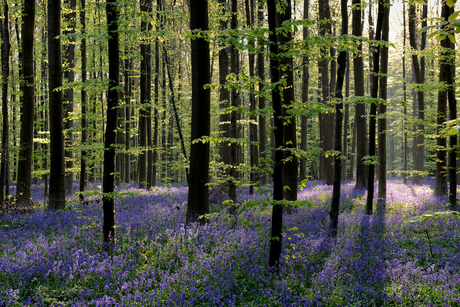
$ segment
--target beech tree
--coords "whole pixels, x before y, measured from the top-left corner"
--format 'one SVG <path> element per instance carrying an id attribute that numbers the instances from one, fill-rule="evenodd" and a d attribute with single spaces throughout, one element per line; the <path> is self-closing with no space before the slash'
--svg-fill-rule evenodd
<path id="1" fill-rule="evenodd" d="M 117 122 L 117 108 L 119 101 L 119 46 L 118 17 L 119 13 L 117 0 L 107 0 L 106 5 L 107 24 L 109 37 L 108 42 L 109 76 L 109 82 L 107 98 L 107 124 L 105 132 L 104 154 L 103 173 L 103 241 L 110 250 L 113 246 L 115 235 L 115 222 L 114 193 L 115 175 L 115 150 Z"/>
<path id="2" fill-rule="evenodd" d="M 23 18 L 22 35 L 22 66 L 20 71 L 21 79 L 21 87 L 23 94 L 22 99 L 21 116 L 20 147 L 18 159 L 17 186 L 16 196 L 18 203 L 28 206 L 30 205 L 30 194 L 32 162 L 33 138 L 35 99 L 34 46 L 35 20 L 35 0 L 25 0 L 24 3 L 22 18 Z"/>
<path id="3" fill-rule="evenodd" d="M 208 31 L 208 5 L 207 0 L 190 0 L 190 27 L 195 37 L 191 38 L 192 99 L 191 137 L 190 154 L 190 182 L 188 196 L 188 202 L 186 218 L 187 223 L 200 221 L 200 223 L 205 223 L 205 219 L 199 219 L 200 216 L 209 212 L 209 199 L 207 182 L 209 182 L 209 142 L 205 141 L 198 141 L 198 139 L 210 136 L 210 89 L 203 86 L 210 83 L 210 66 L 209 43 L 204 36 L 204 31 Z"/>

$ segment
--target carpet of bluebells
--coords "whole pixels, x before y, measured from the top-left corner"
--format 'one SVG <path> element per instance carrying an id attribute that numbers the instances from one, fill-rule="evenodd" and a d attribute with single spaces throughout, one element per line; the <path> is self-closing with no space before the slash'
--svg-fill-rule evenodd
<path id="1" fill-rule="evenodd" d="M 252 196 L 244 189 L 239 190 L 238 217 L 227 216 L 225 206 L 216 201 L 211 205 L 213 214 L 207 226 L 185 225 L 187 187 L 179 185 L 165 185 L 148 192 L 131 187 L 119 188 L 120 197 L 116 199 L 117 242 L 113 251 L 105 253 L 101 243 L 102 205 L 97 203 L 79 205 L 75 198 L 65 211 L 47 213 L 39 207 L 30 215 L 0 216 L 0 306 L 386 306 L 460 306 L 460 223 L 451 219 L 426 221 L 403 228 L 401 224 L 407 219 L 428 210 L 445 211 L 447 199 L 433 196 L 433 182 L 418 186 L 406 185 L 395 179 L 389 181 L 386 209 L 369 216 L 363 214 L 367 192 L 354 190 L 354 182 L 345 182 L 342 187 L 338 237 L 332 238 L 328 233 L 329 210 L 332 187 L 313 182 L 298 192 L 305 205 L 297 207 L 284 217 L 283 253 L 278 275 L 268 269 L 269 232 L 271 206 L 267 203 L 251 201 L 256 198 L 270 198 L 270 188 Z M 38 185 L 32 189 L 35 206 L 43 201 L 43 189 Z M 95 184 L 91 188 L 97 192 L 101 187 Z"/>

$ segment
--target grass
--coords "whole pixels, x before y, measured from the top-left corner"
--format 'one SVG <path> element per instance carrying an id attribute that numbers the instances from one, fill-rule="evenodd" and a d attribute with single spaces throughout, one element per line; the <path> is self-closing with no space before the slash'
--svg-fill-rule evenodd
<path id="1" fill-rule="evenodd" d="M 225 213 L 225 206 L 218 202 L 212 205 L 212 214 L 208 226 L 185 225 L 187 188 L 181 185 L 157 187 L 148 193 L 125 185 L 120 191 L 121 197 L 116 199 L 117 243 L 111 254 L 104 253 L 101 242 L 102 204 L 79 206 L 76 202 L 64 212 L 46 213 L 39 207 L 34 214 L 0 217 L 0 306 L 322 306 L 455 306 L 460 304 L 460 233 L 458 222 L 453 220 L 426 221 L 404 228 L 400 227 L 406 219 L 428 210 L 438 211 L 446 209 L 446 199 L 433 197 L 432 185 L 411 186 L 392 179 L 388 184 L 386 210 L 367 216 L 363 214 L 366 192 L 353 190 L 353 183 L 345 182 L 342 188 L 341 210 L 338 235 L 332 239 L 328 234 L 328 215 L 332 188 L 318 183 L 310 183 L 298 194 L 302 204 L 284 217 L 283 251 L 279 275 L 272 274 L 268 267 L 270 208 L 267 201 L 250 202 L 241 208 L 238 218 L 229 218 Z M 240 203 L 255 199 L 242 188 L 238 193 Z M 429 231 L 433 254 L 429 250 L 425 228 Z M 33 188 L 36 199 L 40 199 L 40 188 Z M 269 189 L 262 198 L 270 194 Z"/>

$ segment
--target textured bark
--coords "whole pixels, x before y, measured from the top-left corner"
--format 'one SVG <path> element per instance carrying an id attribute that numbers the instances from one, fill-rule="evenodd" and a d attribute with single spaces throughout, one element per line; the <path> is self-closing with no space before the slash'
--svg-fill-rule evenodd
<path id="1" fill-rule="evenodd" d="M 297 148 L 296 125 L 296 118 L 294 114 L 290 114 L 289 110 L 295 99 L 293 64 L 293 60 L 291 56 L 282 55 L 279 60 L 279 64 L 281 69 L 280 78 L 286 82 L 286 83 L 282 91 L 282 101 L 286 119 L 283 124 L 284 142 L 283 147 L 286 147 L 285 156 L 285 160 L 283 174 L 283 184 L 289 188 L 284 191 L 284 199 L 291 201 L 297 200 L 298 172 L 298 158 L 290 151 Z M 292 49 L 292 32 L 288 31 L 287 33 L 279 33 L 277 39 L 280 46 L 279 55 L 288 52 Z M 291 19 L 291 2 L 286 0 L 283 14 L 278 11 L 277 18 L 277 25 L 280 27 L 284 21 Z"/>
<path id="2" fill-rule="evenodd" d="M 22 42 L 22 67 L 21 71 L 23 98 L 22 101 L 21 116 L 20 147 L 18 161 L 17 186 L 16 196 L 18 203 L 28 207 L 30 203 L 31 167 L 32 161 L 33 137 L 34 117 L 34 110 L 35 106 L 34 99 L 35 90 L 34 79 L 34 52 L 35 0 L 25 0 L 23 11 Z"/>
<path id="3" fill-rule="evenodd" d="M 153 147 L 152 138 L 152 110 L 151 87 L 152 72 L 151 61 L 151 43 L 147 41 L 146 45 L 145 72 L 145 85 L 146 117 L 146 140 L 147 149 L 146 153 L 147 157 L 147 168 L 146 187 L 149 191 L 153 185 L 152 181 L 153 177 L 153 156 L 152 145 Z M 146 0 L 146 11 L 150 16 L 152 13 L 152 0 Z M 148 21 L 147 28 L 147 33 L 150 33 L 152 30 L 152 24 Z"/>
<path id="4" fill-rule="evenodd" d="M 424 170 L 424 92 L 419 88 L 417 91 L 417 106 L 418 112 L 417 118 L 418 122 L 416 134 L 414 140 L 414 175 L 412 183 L 415 184 L 420 184 L 423 180 L 422 174 Z M 417 51 L 416 34 L 416 19 L 415 4 L 409 4 L 409 35 L 411 48 Z M 416 83 L 420 86 L 424 83 L 424 71 L 418 57 L 416 53 L 412 51 L 412 61 Z M 422 38 L 422 44 L 420 49 L 424 50 L 424 43 Z"/>
<path id="5" fill-rule="evenodd" d="M 403 2 L 403 24 L 404 28 L 403 37 L 403 60 L 402 58 L 403 68 L 403 99 L 404 103 L 403 110 L 404 115 L 403 124 L 403 147 L 404 145 L 403 152 L 403 183 L 406 184 L 407 182 L 407 175 L 408 167 L 407 169 L 408 155 L 407 132 L 407 118 L 406 120 L 407 112 L 407 85 L 406 76 L 407 78 L 406 71 L 406 41 L 407 37 L 406 24 L 406 9 L 405 2 Z"/>
<path id="6" fill-rule="evenodd" d="M 330 219 L 329 229 L 334 237 L 337 233 L 337 230 L 339 214 L 342 165 L 342 138 L 343 112 L 343 96 L 342 92 L 347 64 L 347 55 L 346 51 L 339 51 L 338 61 L 337 80 L 334 96 L 340 101 L 336 104 L 335 135 L 335 143 L 334 148 L 336 152 L 341 154 L 334 156 L 334 177 L 333 192 L 331 202 L 331 208 L 329 213 Z M 341 0 L 341 7 L 342 27 L 341 32 L 342 36 L 346 36 L 348 33 L 348 23 L 347 0 Z"/>
<path id="7" fill-rule="evenodd" d="M 239 146 L 235 142 L 239 136 L 238 133 L 237 114 L 236 109 L 239 105 L 239 91 L 233 87 L 230 94 L 232 110 L 230 114 L 230 136 L 233 141 L 230 145 L 230 161 L 229 184 L 229 198 L 235 205 L 237 196 L 236 193 L 236 181 L 238 176 L 237 167 L 239 163 L 238 154 Z M 239 73 L 239 53 L 235 44 L 230 45 L 231 65 L 230 69 L 231 73 L 237 76 Z M 237 0 L 231 0 L 231 11 L 232 15 L 231 20 L 231 29 L 238 29 L 238 22 L 237 15 L 238 9 Z M 229 213 L 234 214 L 236 213 L 236 207 L 232 205 L 229 209 Z"/>
<path id="8" fill-rule="evenodd" d="M 81 0 L 81 8 L 80 17 L 82 28 L 81 53 L 81 69 L 82 83 L 85 84 L 87 77 L 87 67 L 86 44 L 86 39 L 84 35 L 86 32 L 86 5 L 85 0 Z M 88 125 L 87 114 L 87 93 L 84 87 L 81 91 L 81 124 L 82 130 L 81 143 L 83 148 L 87 145 L 87 129 Z M 80 192 L 85 191 L 86 181 L 87 154 L 86 150 L 82 149 L 81 153 L 80 172 Z M 83 199 L 84 198 L 83 194 L 80 194 L 80 198 Z"/>
<path id="9" fill-rule="evenodd" d="M 273 199 L 276 201 L 283 201 L 283 166 L 282 159 L 285 157 L 283 151 L 278 149 L 284 146 L 283 119 L 282 120 L 283 113 L 282 102 L 280 93 L 277 87 L 272 93 L 272 103 L 274 114 L 274 131 L 275 151 L 275 155 L 273 175 Z M 279 262 L 282 246 L 283 205 L 279 204 L 274 204 L 272 214 L 269 257 L 269 267 L 278 272 Z M 278 83 L 280 79 L 279 63 L 278 56 L 279 51 L 277 37 L 275 30 L 277 27 L 277 13 L 275 1 L 267 1 L 268 15 L 268 21 L 270 33 L 269 37 L 270 43 L 270 62 L 271 80 L 272 84 Z"/>
<path id="10" fill-rule="evenodd" d="M 355 109 L 355 123 L 354 128 L 356 136 L 356 182 L 355 189 L 361 189 L 367 186 L 368 168 L 362 161 L 363 157 L 367 156 L 368 152 L 367 133 L 366 107 L 364 102 L 357 102 Z M 355 86 L 355 96 L 358 98 L 364 96 L 364 68 L 362 54 L 362 46 L 361 43 L 358 47 L 358 53 L 355 53 L 353 59 L 354 78 Z M 362 13 L 361 0 L 353 0 L 352 4 L 356 7 L 353 11 L 352 16 L 352 34 L 358 37 L 362 36 L 361 11 Z"/>
<path id="11" fill-rule="evenodd" d="M 309 81 L 309 57 L 305 56 L 303 59 L 302 89 L 302 102 L 305 103 L 308 101 Z M 307 132 L 307 115 L 301 115 L 301 127 L 300 146 L 300 150 L 306 154 L 307 148 Z M 299 182 L 300 181 L 307 179 L 306 166 L 306 159 L 301 157 L 300 162 Z M 304 0 L 304 19 L 308 21 L 309 15 L 309 0 Z M 303 26 L 303 37 L 304 41 L 308 38 L 309 34 L 309 30 L 307 26 Z M 305 48 L 308 49 L 307 45 Z"/>
<path id="12" fill-rule="evenodd" d="M 2 147 L 1 145 L 2 155 L 0 173 L 0 202 L 5 199 L 5 195 L 9 195 L 9 176 L 8 172 L 9 168 L 9 127 L 8 104 L 8 94 L 9 72 L 9 64 L 10 44 L 9 29 L 8 25 L 9 17 L 9 9 L 7 1 L 4 1 L 4 10 L 3 8 L 4 18 L 1 22 L 1 35 L 2 41 L 1 52 L 2 74 L 2 120 L 3 118 L 2 127 Z"/>
<path id="13" fill-rule="evenodd" d="M 258 165 L 258 155 L 259 157 L 257 142 L 258 141 L 257 134 L 256 113 L 255 112 L 257 107 L 256 104 L 256 98 L 253 92 L 255 89 L 251 86 L 249 97 L 249 103 L 251 115 L 250 116 L 251 123 L 249 125 L 249 138 L 251 143 L 250 146 L 250 166 L 251 164 L 250 180 L 251 184 L 249 189 L 249 193 L 253 195 L 254 189 L 254 185 L 259 183 L 259 172 L 257 171 Z M 248 29 L 252 28 L 254 24 L 254 0 L 245 0 L 246 18 L 247 23 L 246 24 Z M 249 74 L 251 81 L 255 75 L 254 67 L 255 63 L 255 57 L 254 53 L 250 52 L 248 58 L 249 70 Z M 248 44 L 254 49 L 254 41 L 252 39 Z"/>
<path id="14" fill-rule="evenodd" d="M 115 150 L 117 119 L 117 108 L 119 100 L 118 85 L 119 87 L 119 45 L 118 22 L 118 6 L 116 0 L 107 0 L 106 5 L 107 20 L 109 37 L 108 42 L 109 78 L 109 85 L 107 97 L 107 124 L 105 134 L 103 172 L 103 240 L 107 249 L 112 249 L 115 241 L 115 224 L 114 191 L 115 175 L 114 177 L 115 167 Z"/>
<path id="15" fill-rule="evenodd" d="M 378 124 L 378 169 L 379 167 L 378 176 L 379 185 L 378 188 L 378 203 L 379 207 L 385 206 L 387 190 L 386 178 L 387 170 L 387 155 L 386 157 L 387 150 L 386 146 L 387 142 L 387 121 L 386 117 L 387 107 L 386 103 L 387 99 L 387 79 L 386 75 L 388 72 L 388 47 L 384 46 L 381 49 L 381 58 L 380 73 L 381 73 L 379 85 L 380 91 L 380 98 L 386 102 L 378 104 L 378 111 L 379 115 Z M 384 13 L 382 29 L 382 41 L 388 41 L 389 27 L 389 7 L 384 7 Z"/>
<path id="16" fill-rule="evenodd" d="M 435 195 L 448 195 L 447 176 L 447 141 L 446 137 L 441 135 L 440 132 L 443 128 L 445 122 L 447 118 L 447 91 L 444 89 L 438 91 L 437 118 L 437 151 L 436 172 Z M 448 60 L 449 55 L 448 48 L 450 47 L 449 38 L 446 38 L 441 41 L 441 59 L 440 64 L 439 83 L 447 83 L 447 69 L 449 69 Z M 447 4 L 442 4 L 442 16 L 447 15 L 449 10 Z"/>
<path id="17" fill-rule="evenodd" d="M 66 157 L 65 165 L 66 169 L 65 178 L 65 191 L 66 195 L 73 195 L 73 185 L 74 175 L 72 170 L 74 166 L 73 155 L 73 135 L 72 131 L 73 127 L 73 119 L 71 118 L 73 111 L 74 92 L 73 87 L 70 87 L 64 91 L 64 116 L 65 120 L 64 127 L 66 132 L 65 135 L 65 159 Z M 75 66 L 75 39 L 73 35 L 75 33 L 76 23 L 76 0 L 65 0 L 66 7 L 69 11 L 64 16 L 67 26 L 66 30 L 64 32 L 65 35 L 70 35 L 69 42 L 64 47 L 64 56 L 67 62 L 64 72 L 64 79 L 69 83 L 73 83 L 75 79 L 75 74 L 74 70 Z"/>
<path id="18" fill-rule="evenodd" d="M 61 33 L 61 2 L 58 0 L 50 0 L 48 8 L 48 28 L 49 34 L 48 51 L 49 73 L 49 89 L 50 121 L 50 186 L 49 205 L 50 209 L 64 209 L 65 205 L 65 164 L 64 147 L 63 124 L 63 101 L 62 92 L 55 89 L 62 86 L 62 66 L 61 41 L 58 37 Z"/>
<path id="19" fill-rule="evenodd" d="M 267 157 L 267 138 L 266 115 L 262 113 L 258 116 L 259 124 L 259 156 L 264 162 Z M 257 56 L 257 73 L 260 80 L 258 91 L 262 92 L 264 86 L 265 78 L 264 40 L 265 39 L 259 37 L 258 44 L 260 46 L 261 52 Z M 266 184 L 268 180 L 266 163 L 265 162 L 261 165 L 262 173 L 260 177 L 261 185 Z M 259 0 L 258 20 L 260 24 L 264 20 L 263 13 L 263 2 Z M 258 96 L 259 110 L 264 110 L 266 106 L 265 101 L 265 97 L 262 95 Z"/>
<path id="20" fill-rule="evenodd" d="M 190 173 L 191 181 L 189 186 L 186 222 L 197 222 L 200 215 L 209 213 L 209 200 L 207 183 L 209 182 L 209 142 L 193 142 L 199 138 L 210 136 L 210 89 L 203 86 L 210 83 L 210 67 L 209 44 L 203 37 L 199 38 L 192 38 L 191 42 L 192 88 L 192 107 L 191 132 Z M 197 30 L 208 31 L 208 6 L 206 0 L 190 0 L 190 14 L 192 32 Z M 200 223 L 205 223 L 205 219 L 200 219 Z"/>
<path id="21" fill-rule="evenodd" d="M 374 157 L 376 149 L 376 127 L 376 121 L 377 109 L 376 102 L 372 102 L 370 110 L 369 131 L 369 156 Z M 373 52 L 373 69 L 372 80 L 371 97 L 375 99 L 378 97 L 378 89 L 379 79 L 378 75 L 380 71 L 380 52 L 381 48 L 379 44 L 375 48 Z M 368 191 L 366 204 L 365 213 L 369 215 L 373 213 L 374 184 L 375 168 L 374 164 L 369 164 L 368 183 Z M 378 42 L 381 38 L 381 35 L 384 18 L 385 11 L 383 2 L 379 2 L 378 8 L 377 27 L 375 35 Z"/>
<path id="22" fill-rule="evenodd" d="M 334 118 L 333 113 L 329 112 L 321 115 L 320 125 L 322 125 L 321 141 L 323 151 L 322 156 L 328 151 L 333 150 L 334 146 L 333 142 L 334 128 Z M 328 106 L 330 101 L 329 82 L 328 59 L 323 56 L 319 63 L 320 74 L 321 76 L 322 102 L 326 106 Z M 334 178 L 333 158 L 330 154 L 329 158 L 324 157 L 321 164 L 322 172 L 322 180 L 325 180 L 327 185 L 332 185 Z M 322 0 L 318 2 L 319 10 L 319 20 L 325 20 L 330 19 L 330 9 L 328 0 Z M 320 27 L 320 35 L 324 36 L 331 31 L 329 23 L 323 23 Z M 326 49 L 322 51 L 326 54 Z"/>

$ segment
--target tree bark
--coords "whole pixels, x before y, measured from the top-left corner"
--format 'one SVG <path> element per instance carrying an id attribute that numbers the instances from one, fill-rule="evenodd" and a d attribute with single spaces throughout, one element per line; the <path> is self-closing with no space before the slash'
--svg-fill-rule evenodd
<path id="1" fill-rule="evenodd" d="M 5 199 L 5 195 L 9 195 L 9 176 L 8 172 L 9 168 L 9 127 L 8 104 L 8 94 L 9 74 L 10 42 L 8 21 L 9 23 L 9 9 L 7 1 L 4 1 L 4 10 L 3 8 L 4 16 L 3 21 L 1 21 L 1 28 L 2 46 L 1 51 L 2 73 L 2 116 L 3 120 L 2 125 L 2 157 L 0 171 L 0 202 Z"/>
<path id="2" fill-rule="evenodd" d="M 18 161 L 17 188 L 16 197 L 18 203 L 28 207 L 30 203 L 31 170 L 33 142 L 34 110 L 35 105 L 34 100 L 35 89 L 34 78 L 34 52 L 35 0 L 25 0 L 23 11 L 22 44 L 22 67 L 21 71 L 23 98 L 22 100 L 21 117 L 20 145 Z"/>
<path id="3" fill-rule="evenodd" d="M 82 28 L 81 53 L 81 65 L 82 83 L 86 85 L 87 73 L 87 67 L 86 44 L 86 40 L 85 36 L 86 32 L 86 5 L 85 0 L 81 0 L 81 9 L 80 16 Z M 87 144 L 87 130 L 88 126 L 87 113 L 87 93 L 84 87 L 81 91 L 81 126 L 82 131 L 81 144 L 84 149 Z M 81 153 L 80 172 L 80 192 L 83 192 L 85 190 L 86 182 L 86 176 L 87 158 L 87 154 L 86 150 L 82 149 Z M 83 201 L 84 197 L 83 194 L 80 194 L 80 197 Z"/>
<path id="4" fill-rule="evenodd" d="M 273 176 L 273 199 L 276 201 L 283 201 L 283 165 L 282 161 L 284 157 L 284 152 L 280 149 L 285 145 L 283 129 L 283 120 L 282 118 L 284 114 L 282 106 L 281 94 L 278 87 L 272 91 L 272 103 L 274 114 L 274 128 L 275 154 Z M 274 269 L 274 271 L 278 271 L 279 266 L 279 262 L 282 246 L 283 205 L 278 203 L 273 206 L 271 226 L 271 235 L 269 255 L 269 267 Z M 275 5 L 275 1 L 267 1 L 268 15 L 268 21 L 270 33 L 269 35 L 270 45 L 270 60 L 271 80 L 272 84 L 277 84 L 280 80 L 279 60 L 278 55 L 278 37 L 275 31 L 278 26 L 277 21 L 277 10 Z"/>
<path id="5" fill-rule="evenodd" d="M 117 108 L 119 101 L 119 95 L 118 91 L 119 83 L 119 44 L 118 21 L 119 8 L 116 0 L 107 0 L 106 5 L 107 20 L 109 37 L 108 42 L 109 78 L 109 85 L 107 97 L 107 121 L 105 133 L 103 172 L 103 214 L 104 218 L 103 225 L 103 241 L 108 250 L 112 250 L 115 240 L 115 224 L 114 191 L 115 175 L 114 177 L 115 167 L 115 151 L 117 120 Z"/>
<path id="6" fill-rule="evenodd" d="M 355 189 L 361 189 L 367 187 L 368 167 L 363 163 L 362 159 L 368 154 L 367 131 L 366 110 L 365 102 L 361 101 L 356 103 L 355 110 L 355 121 L 354 128 L 356 136 L 356 182 Z M 364 68 L 362 54 L 362 46 L 361 43 L 358 47 L 358 53 L 355 53 L 353 59 L 354 78 L 355 86 L 355 96 L 359 98 L 364 96 Z M 352 3 L 355 7 L 352 13 L 352 33 L 354 36 L 361 37 L 362 33 L 361 14 L 362 10 L 361 4 L 361 0 L 353 0 Z"/>
<path id="7" fill-rule="evenodd" d="M 196 142 L 197 139 L 210 136 L 210 89 L 203 86 L 210 83 L 210 67 L 209 44 L 204 37 L 198 37 L 191 40 L 192 88 L 192 109 L 191 134 L 190 173 L 191 181 L 189 186 L 186 222 L 197 222 L 199 217 L 204 214 L 209 213 L 209 199 L 207 182 L 209 182 L 209 142 Z M 206 0 L 190 0 L 190 22 L 193 33 L 208 30 L 208 6 Z M 205 223 L 205 219 L 201 218 L 200 223 Z"/>
<path id="8" fill-rule="evenodd" d="M 48 23 L 49 38 L 48 47 L 49 77 L 49 93 L 50 115 L 50 183 L 49 208 L 55 210 L 60 209 L 64 209 L 65 205 L 65 162 L 64 147 L 63 124 L 63 101 L 62 92 L 56 89 L 62 86 L 62 68 L 61 41 L 59 37 L 61 33 L 61 2 L 58 0 L 49 0 L 48 13 L 49 18 Z"/>
<path id="9" fill-rule="evenodd" d="M 260 177 L 261 185 L 266 184 L 268 180 L 267 171 L 267 163 L 265 162 L 267 157 L 267 137 L 266 116 L 264 113 L 260 113 L 258 118 L 259 122 L 259 155 L 260 159 L 264 161 L 260 168 L 262 173 Z M 258 89 L 261 93 L 264 86 L 265 78 L 265 74 L 264 43 L 265 45 L 264 38 L 259 38 L 258 43 L 261 52 L 257 56 L 257 62 L 258 76 L 260 80 Z M 260 6 L 258 10 L 258 19 L 259 23 L 262 23 L 264 18 L 263 15 L 263 2 L 259 0 Z M 266 105 L 265 102 L 265 98 L 263 95 L 259 95 L 258 100 L 259 106 L 259 110 L 265 110 Z"/>
<path id="10" fill-rule="evenodd" d="M 66 195 L 73 195 L 73 185 L 74 175 L 73 170 L 74 164 L 72 147 L 73 149 L 73 135 L 72 131 L 73 127 L 73 121 L 72 117 L 73 109 L 74 92 L 73 87 L 70 87 L 64 91 L 64 114 L 65 122 L 64 127 L 66 132 L 65 135 L 65 165 L 66 169 L 65 176 L 65 191 Z M 70 35 L 69 40 L 65 46 L 64 44 L 65 57 L 67 61 L 65 70 L 64 71 L 64 78 L 67 83 L 73 83 L 75 79 L 75 74 L 74 70 L 75 66 L 75 40 L 74 36 L 76 27 L 76 0 L 65 0 L 65 5 L 69 11 L 64 16 L 67 26 L 66 30 L 64 32 L 65 35 Z"/>

